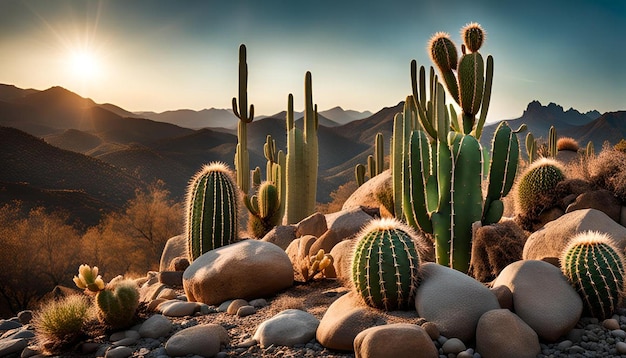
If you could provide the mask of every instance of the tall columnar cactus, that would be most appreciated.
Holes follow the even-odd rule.
[[[561,270],[582,298],[586,313],[601,320],[609,318],[617,307],[622,297],[624,290],[624,257],[620,250],[616,248],[615,244],[608,234],[596,232],[581,232],[573,238],[563,252],[561,259]]]
[[[239,82],[238,84],[239,104],[234,96],[232,100],[232,108],[235,116],[239,118],[238,127],[238,143],[236,147],[235,158],[235,168],[237,177],[237,184],[242,192],[247,195],[250,189],[250,174],[249,155],[247,147],[247,124],[252,122],[254,117],[254,105],[251,104],[248,111],[247,84],[248,76],[248,71],[246,59],[246,48],[244,44],[241,44],[239,50]]]
[[[239,196],[237,188],[233,182],[231,170],[224,163],[214,162],[203,167],[191,180],[187,190],[186,201],[186,231],[188,242],[189,261],[191,262],[208,251],[232,243],[237,239],[238,231],[238,204]]]
[[[366,170],[364,165],[359,163],[355,167],[355,179],[357,184],[357,188],[364,184],[365,180],[365,172]]]
[[[526,150],[528,158],[528,163],[533,163],[538,157],[538,150],[537,143],[532,133],[530,132],[526,135],[525,142]]]
[[[315,209],[317,186],[318,160],[318,139],[317,135],[318,123],[317,105],[313,106],[311,73],[307,72],[305,76],[305,90],[304,131],[295,126],[293,110],[293,94],[288,95],[287,126],[286,182],[286,199],[285,214],[283,222],[289,224],[296,223],[313,213]]]
[[[352,263],[352,280],[356,291],[368,305],[386,310],[409,307],[413,301],[418,282],[418,274],[420,262],[418,246],[412,229],[394,219],[379,219],[373,221],[365,227],[359,235],[355,247]]]
[[[529,166],[522,175],[517,186],[516,205],[518,213],[524,216],[531,217],[533,212],[539,210],[539,211],[552,206],[552,204],[548,198],[552,196],[558,183],[565,179],[564,171],[561,164],[554,159],[546,158],[541,158]]]
[[[481,186],[483,175],[483,151],[479,143],[489,103],[494,60],[489,55],[485,81],[482,66],[482,58],[477,51],[484,38],[478,25],[469,25],[463,31],[466,47],[473,53],[462,56],[460,64],[456,64],[456,53],[453,44],[445,34],[436,34],[431,41],[431,56],[440,70],[449,91],[453,95],[460,91],[458,102],[462,105],[463,112],[458,119],[453,106],[449,113],[445,103],[444,89],[431,67],[429,91],[431,95],[427,98],[425,69],[422,65],[418,72],[416,61],[411,62],[411,73],[413,96],[407,97],[403,113],[396,115],[394,122],[394,133],[392,149],[392,172],[396,218],[401,211],[408,224],[435,236],[436,262],[467,273],[471,254],[472,226],[476,221],[486,225],[499,222],[505,208],[501,199],[508,194],[513,184],[519,159],[519,143],[516,133],[525,130],[525,125],[514,131],[503,121],[497,128],[492,141],[492,153],[489,165],[489,182],[484,201]],[[472,88],[475,96],[471,101],[464,101]],[[474,63],[473,71],[467,70],[468,63]],[[482,107],[479,120],[474,117]],[[454,73],[458,65],[458,81]]]
[[[136,284],[131,280],[124,280],[117,283],[109,289],[103,290],[98,292],[95,299],[98,310],[98,315],[101,320],[114,329],[126,328],[132,324],[137,309],[139,305],[139,293]]]
[[[554,126],[551,126],[549,130],[548,139],[548,152],[550,157],[555,159],[557,156],[558,151],[557,142],[557,135],[556,130]]]
[[[592,141],[589,141],[586,146],[585,151],[585,157],[586,159],[590,159],[594,157],[595,155],[595,151],[594,146]]]

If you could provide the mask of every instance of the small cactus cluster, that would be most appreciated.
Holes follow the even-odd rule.
[[[370,179],[383,172],[384,170],[384,138],[383,134],[379,132],[375,137],[374,154],[367,157],[367,172]],[[365,176],[366,169],[364,165],[359,163],[355,168],[355,175],[357,186],[359,187],[366,181]]]
[[[250,213],[248,221],[248,228],[250,233],[257,238],[261,238],[274,227],[280,224],[282,218],[281,203],[279,189],[272,181],[263,181],[258,187],[257,194],[249,198],[245,195],[245,204]]]
[[[100,275],[98,275],[98,267],[94,266],[93,268],[87,265],[81,265],[79,268],[79,275],[74,277],[73,280],[76,285],[87,292],[96,293],[95,302],[98,309],[98,318],[110,327],[116,329],[128,327],[132,324],[137,309],[139,305],[139,293],[136,284],[130,280],[125,280],[120,277],[115,278],[106,286]]]
[[[359,235],[354,250],[352,262],[352,281],[356,291],[369,306],[386,310],[409,307],[413,301],[418,282],[418,274],[420,263],[420,257],[418,251],[418,246],[413,230],[395,219],[384,218],[373,221],[365,227]]]
[[[596,232],[582,232],[575,236],[564,250],[561,259],[561,268],[563,273],[581,296],[586,313],[600,320],[611,317],[622,297],[624,288],[624,257],[608,234]]]
[[[186,231],[188,242],[189,261],[191,262],[208,251],[232,243],[237,239],[238,231],[238,223],[237,219],[239,194],[233,181],[230,169],[224,163],[214,162],[204,166],[191,180],[186,197]]]
[[[528,217],[532,217],[534,211],[545,209],[553,206],[553,203],[548,198],[553,197],[557,184],[565,179],[564,171],[561,164],[553,159],[543,158],[534,162],[526,170],[522,175],[519,181],[517,189],[516,205],[519,214]]]
[[[319,249],[316,255],[313,255],[301,261],[300,272],[304,278],[304,282],[308,282],[312,280],[315,276],[321,272],[323,276],[326,269],[333,264],[334,259],[330,254],[326,254],[323,249]]]

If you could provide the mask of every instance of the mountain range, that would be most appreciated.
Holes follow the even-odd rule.
[[[135,189],[142,188],[157,180],[162,180],[175,199],[182,199],[189,179],[203,164],[212,161],[222,161],[232,166],[236,143],[236,119],[230,110],[209,109],[201,111],[182,110],[159,113],[148,112],[134,113],[112,104],[100,104],[60,87],[39,91],[0,84],[0,168],[0,204],[13,200],[21,200],[32,207],[36,203],[61,205],[65,196],[74,203],[84,202],[84,207],[101,209],[80,211],[76,208],[65,208],[82,216],[82,222],[93,222],[98,213],[119,207],[134,196]],[[387,155],[393,126],[393,116],[402,110],[403,101],[362,118],[366,113],[346,110],[336,107],[319,113],[319,159],[318,202],[330,201],[330,193],[339,186],[354,179],[354,165],[366,162],[367,156],[372,153],[374,138],[379,131],[384,134]],[[596,111],[581,113],[574,109],[565,110],[554,102],[545,106],[534,100],[519,118],[508,120],[513,128],[524,122],[539,140],[546,136],[550,125],[555,125],[559,136],[572,136],[583,145],[592,140],[598,149],[605,140],[613,144],[626,136],[626,111],[600,114]],[[248,144],[251,166],[265,168],[263,145],[269,133],[275,139],[278,149],[286,150],[285,112],[273,115],[256,118],[248,127]],[[482,143],[488,147],[497,122],[485,127]],[[302,125],[300,118],[295,125]]]

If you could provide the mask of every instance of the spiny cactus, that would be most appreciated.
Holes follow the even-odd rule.
[[[565,179],[564,170],[561,164],[553,159],[543,158],[532,163],[525,171],[522,175],[517,186],[516,205],[519,214],[526,216],[532,216],[532,211],[540,211],[543,209],[551,207],[553,203],[547,200],[553,194],[556,187],[559,182]]]
[[[248,110],[247,85],[248,73],[246,58],[246,46],[241,44],[239,50],[239,80],[238,84],[239,104],[234,96],[232,102],[232,108],[235,116],[239,118],[238,129],[238,143],[236,147],[235,158],[235,166],[237,182],[240,189],[244,194],[248,194],[250,187],[250,176],[249,155],[247,147],[247,124],[252,122],[254,117],[254,106],[250,104],[249,113]]]
[[[98,308],[98,314],[100,319],[112,328],[117,329],[128,327],[132,324],[134,316],[139,304],[139,293],[136,284],[131,280],[121,280],[105,290],[99,291],[96,295],[96,304]]]
[[[361,296],[368,305],[386,310],[408,307],[412,303],[418,282],[418,273],[420,262],[417,243],[413,230],[407,226],[394,219],[378,219],[371,222],[365,227],[359,235],[355,247],[352,263],[352,280],[357,293]]]
[[[231,170],[224,163],[214,162],[205,166],[193,177],[187,190],[186,203],[186,231],[188,242],[189,260],[191,262],[208,251],[232,243],[237,239],[238,231],[238,205],[239,195],[236,187],[233,182]]]
[[[563,252],[561,259],[561,270],[582,298],[586,313],[600,320],[610,317],[618,305],[622,297],[624,288],[624,257],[608,234],[597,232],[583,232],[576,235],[570,242]]]
[[[365,180],[365,173],[366,169],[364,165],[359,163],[355,167],[355,179],[357,184],[357,188],[364,184]]]
[[[538,157],[538,146],[533,134],[530,132],[526,135],[525,142],[526,150],[528,158],[528,163],[533,163]]]
[[[305,89],[304,131],[296,127],[294,122],[293,105],[293,95],[289,94],[288,98],[287,123],[286,185],[285,212],[283,222],[287,224],[297,223],[314,212],[316,201],[318,165],[318,139],[317,135],[318,123],[317,105],[313,105],[312,92],[312,82],[311,73],[307,72],[305,76]]]
[[[556,158],[558,152],[557,141],[557,134],[555,126],[551,126],[549,130],[548,139],[548,153],[551,158]]]
[[[326,254],[323,249],[319,249],[316,255],[313,255],[302,260],[300,264],[300,272],[304,279],[304,282],[310,282],[320,271],[324,275],[326,269],[333,264],[334,259],[330,254]]]
[[[98,273],[98,267],[94,266],[92,269],[89,265],[83,264],[79,266],[79,276],[74,276],[73,280],[77,287],[92,292],[97,292],[102,290],[106,287],[102,278]]]
[[[273,182],[265,181],[258,188],[258,193],[248,200],[246,196],[245,204],[250,212],[248,226],[249,230],[252,235],[257,238],[261,238],[274,227],[280,224],[282,217],[280,194],[278,188]]]

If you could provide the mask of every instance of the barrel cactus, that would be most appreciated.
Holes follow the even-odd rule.
[[[108,284],[113,287],[97,292],[96,297],[96,304],[98,308],[98,318],[112,328],[116,329],[125,328],[132,324],[139,304],[139,293],[136,284],[131,280],[121,280],[118,282]]]
[[[516,206],[519,214],[523,216],[533,216],[532,211],[539,211],[554,206],[553,198],[557,184],[565,179],[564,171],[561,164],[553,159],[543,158],[532,163],[521,176],[517,187]]]
[[[186,231],[188,242],[188,249],[190,262],[208,251],[234,242],[238,234],[238,223],[237,219],[238,209],[238,192],[233,180],[231,171],[224,163],[214,162],[203,167],[192,179],[188,188],[186,200]]]
[[[420,263],[419,246],[415,233],[411,228],[395,219],[385,218],[373,221],[362,230],[358,237],[352,259],[352,280],[356,291],[364,300],[370,306],[386,310],[409,307],[413,301],[418,282],[418,272]]]
[[[561,270],[581,296],[586,313],[601,320],[610,317],[616,308],[621,298],[624,287],[624,256],[616,246],[608,234],[596,232],[581,232],[573,238],[563,252],[561,259]]]

